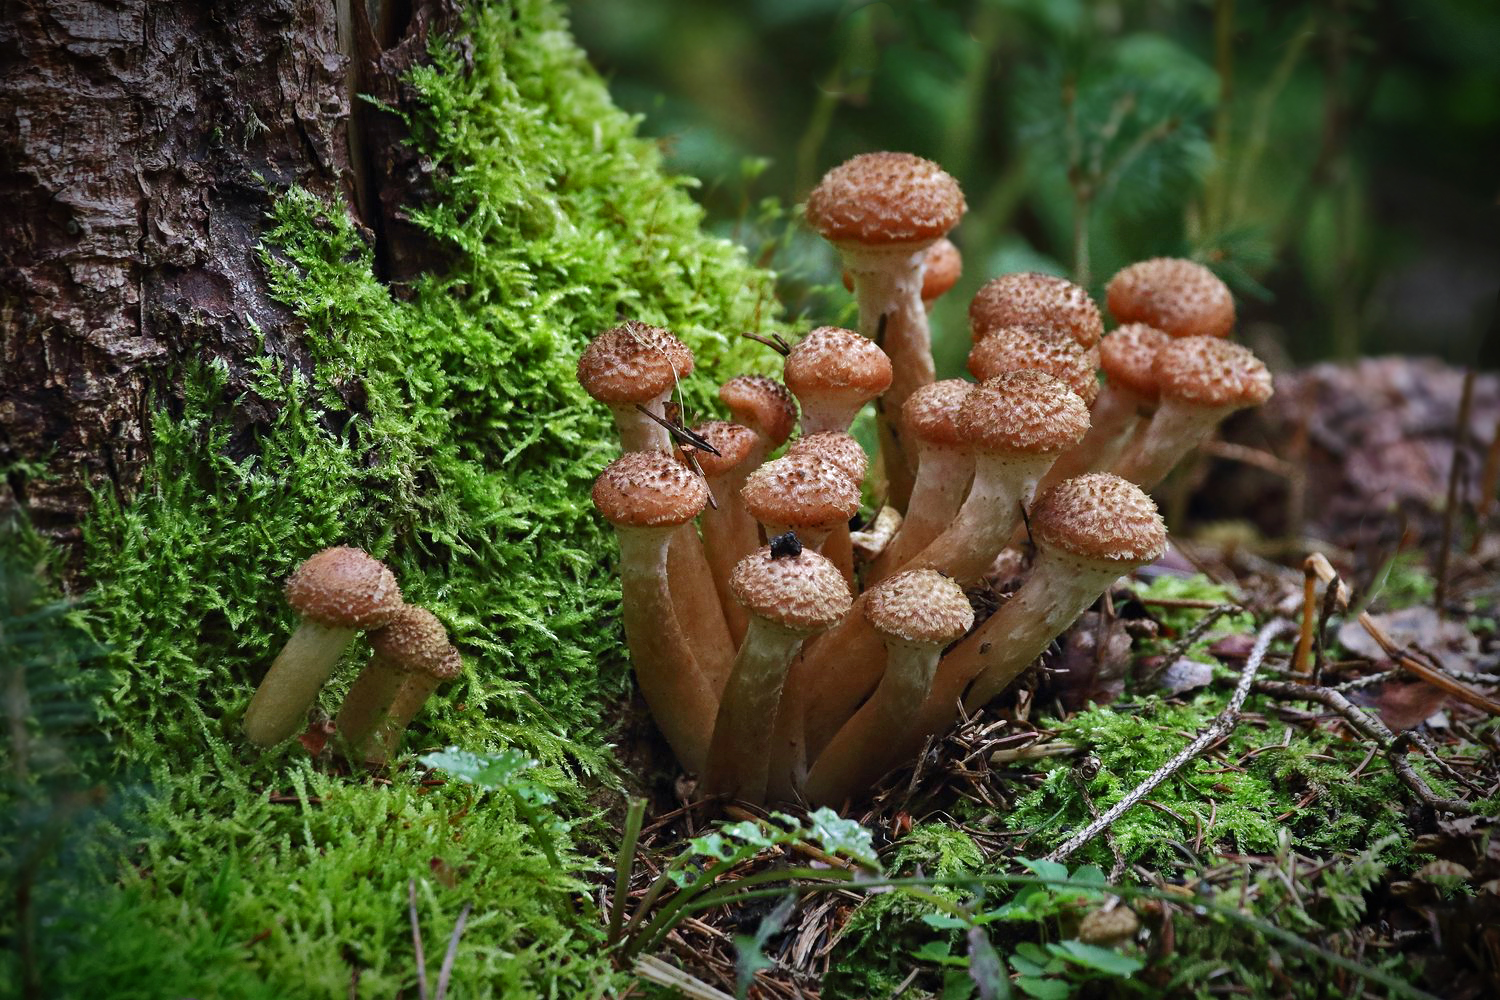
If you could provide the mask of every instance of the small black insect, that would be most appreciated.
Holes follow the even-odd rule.
[[[803,547],[795,532],[789,531],[771,539],[769,543],[772,558],[794,558],[801,554]]]

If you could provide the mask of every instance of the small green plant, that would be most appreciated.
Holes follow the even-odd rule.
[[[556,844],[566,838],[569,827],[553,809],[559,799],[549,788],[528,778],[526,773],[539,766],[539,762],[511,748],[497,753],[475,753],[450,746],[445,750],[420,757],[419,762],[431,769],[444,771],[461,781],[505,796],[509,799],[517,815],[531,827],[535,844],[555,866],[559,865]]]

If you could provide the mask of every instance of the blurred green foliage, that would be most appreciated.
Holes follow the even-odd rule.
[[[965,254],[965,278],[934,317],[942,369],[955,371],[964,352],[964,305],[984,279],[1026,267],[1082,277],[1096,294],[1120,265],[1154,254],[1189,255],[1213,266],[1237,291],[1243,336],[1273,361],[1387,352],[1438,353],[1460,363],[1500,363],[1500,336],[1492,336],[1500,270],[1500,217],[1495,170],[1500,154],[1500,8],[1493,0],[1331,0],[1249,3],[1226,0],[655,0],[573,0],[574,30],[624,108],[643,114],[675,169],[704,179],[702,196],[719,228],[761,251],[783,275],[781,292],[793,310],[832,321],[846,305],[832,258],[791,212],[824,170],[861,151],[898,148],[936,159],[962,182],[971,211],[954,235]]]

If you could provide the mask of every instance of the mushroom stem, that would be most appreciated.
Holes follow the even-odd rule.
[[[714,573],[696,529],[691,522],[678,527],[670,540],[666,571],[675,616],[699,667],[715,693],[721,691],[728,678],[736,650],[727,621],[726,611],[720,601]]]
[[[1164,398],[1149,422],[1139,429],[1113,464],[1111,472],[1149,491],[1167,475],[1181,458],[1207,438],[1224,418],[1244,406],[1204,407]]]
[[[771,760],[768,751],[788,666],[806,637],[806,631],[787,629],[758,616],[751,616],[745,638],[736,658],[717,713],[705,779],[705,791],[709,794],[727,794],[753,803],[764,800]]]
[[[645,451],[673,454],[676,447],[667,429],[639,409],[635,403],[612,403],[607,404],[614,419],[623,452]],[[670,388],[658,396],[640,405],[657,417],[665,418],[665,404],[671,399],[674,390]]]
[[[1090,428],[1078,446],[1061,456],[1039,485],[1038,492],[1042,492],[1059,482],[1090,472],[1104,469],[1117,459],[1139,425],[1141,410],[1151,404],[1142,396],[1122,386],[1107,382],[1092,406]]]
[[[271,746],[297,733],[305,725],[307,711],[328,679],[345,649],[357,633],[356,629],[331,626],[304,619],[275,659],[248,706],[243,719],[243,729],[248,739],[261,746]]]
[[[894,537],[872,566],[866,582],[869,587],[903,568],[909,560],[932,542],[952,523],[963,503],[973,476],[974,459],[971,452],[957,447],[924,445],[920,449],[919,463],[907,513]]]
[[[406,678],[406,671],[397,664],[377,655],[373,655],[349,689],[335,718],[335,727],[338,740],[345,748],[345,756],[352,760],[367,741],[392,703]]]
[[[363,757],[367,764],[383,764],[395,755],[407,728],[439,686],[448,679],[422,670],[413,670],[408,672],[376,730],[365,742]]]
[[[709,476],[707,481],[717,506],[705,509],[700,516],[703,534],[703,546],[709,562],[715,588],[733,647],[738,649],[746,634],[748,617],[743,607],[732,597],[729,587],[730,574],[738,561],[753,552],[760,545],[758,524],[745,508],[738,494],[749,474],[759,464],[758,460],[753,466],[749,460],[722,476]]]
[[[1021,521],[1022,509],[1031,505],[1039,481],[1057,457],[1051,453],[1037,455],[1020,453],[986,455],[976,454],[973,484],[956,517],[942,533],[910,560],[910,568],[930,567],[951,576],[964,586],[970,586],[982,578]]]

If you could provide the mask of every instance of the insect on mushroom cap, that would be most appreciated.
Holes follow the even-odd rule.
[[[1097,370],[1099,366],[1100,352],[1098,347],[1084,347],[1064,329],[1038,325],[1013,325],[998,328],[985,335],[970,351],[967,364],[969,371],[981,381],[1005,372],[1028,369],[1041,371],[1063,381],[1089,405],[1098,394]]]
[[[1030,531],[1037,542],[1091,562],[1127,565],[1141,565],[1159,558],[1165,549],[1166,529],[1153,500],[1137,486],[1119,477],[1105,473],[1093,473],[1063,481],[1046,492],[1035,504],[1030,514]]]
[[[784,525],[793,528],[826,526],[846,520],[859,510],[860,493],[858,484],[830,461],[810,454],[784,456],[762,466],[749,476],[741,492],[741,497],[751,515],[764,524]]]
[[[1156,356],[1172,339],[1165,333],[1144,323],[1132,323],[1120,327],[1105,336],[1100,344],[1100,363],[1109,381],[1153,402],[1160,392],[1154,368]]]
[[[372,650],[376,656],[409,670],[419,670],[444,679],[456,675],[460,661],[442,623],[429,610],[408,605],[402,608],[385,626],[370,633],[369,638]]]
[[[1066,330],[1084,348],[1096,346],[1103,332],[1103,323],[1098,309],[1084,288],[1062,278],[1037,272],[1017,272],[998,277],[985,284],[970,303],[969,316],[973,340],[979,341],[996,328],[1020,324],[1034,324]]]
[[[833,390],[853,390],[875,396],[886,391],[892,382],[893,371],[890,359],[874,342],[853,331],[835,327],[819,327],[811,332],[792,348],[785,361],[784,378],[787,387],[798,397]]]
[[[658,527],[679,525],[691,521],[708,504],[709,490],[704,480],[672,457],[655,452],[632,452],[615,459],[597,478],[592,491],[593,502],[603,516],[617,526],[640,527]]]
[[[788,456],[807,454],[822,458],[832,463],[858,484],[862,482],[868,470],[868,457],[856,439],[848,433],[839,431],[824,431],[801,437],[793,441],[786,452]]]
[[[577,362],[577,378],[581,386],[596,400],[606,403],[643,403],[661,396],[693,371],[694,361],[691,350],[669,331],[634,321],[602,332],[585,349]]]
[[[362,629],[376,628],[388,622],[404,605],[393,573],[382,563],[356,547],[336,546],[321,551],[302,563],[285,582],[285,594],[289,603],[301,617],[332,627]]]
[[[738,423],[751,428],[779,445],[789,437],[797,423],[797,409],[793,397],[786,387],[772,378],[761,375],[741,375],[730,379],[719,388],[719,397]]]
[[[1205,266],[1186,259],[1162,257],[1136,262],[1119,271],[1110,281],[1106,290],[1107,306],[1119,323],[1140,322],[1149,324],[1175,337],[1200,335],[1220,337],[1228,336],[1235,322],[1235,307],[1229,288]]]
[[[929,242],[943,236],[959,221],[967,207],[959,184],[934,162],[907,153],[878,152],[861,154],[828,171],[807,198],[806,219],[824,238],[835,243],[846,242],[871,246]]]
[[[916,569],[899,573],[880,583],[867,593],[864,613],[871,624],[880,632],[912,643],[947,644],[963,636],[973,624],[974,612],[961,587],[952,579],[933,569]]]
[[[965,397],[958,414],[958,429],[978,452],[984,454],[1022,453],[1032,455],[1059,453],[1077,445],[1089,428],[1089,410],[1076,393],[1060,380],[1039,371],[1023,370],[1003,373],[979,384]]]
[[[923,443],[940,446],[962,446],[968,443],[958,424],[958,415],[963,401],[976,384],[962,379],[947,379],[919,387],[903,404],[902,415],[903,425],[909,433]]]
[[[1176,400],[1195,406],[1244,408],[1258,405],[1269,399],[1273,391],[1272,377],[1265,366],[1247,347],[1229,341],[1207,336],[1175,338],[1159,350],[1153,368],[1162,398]]]
[[[809,548],[803,548],[793,554],[775,556],[768,545],[740,560],[731,574],[730,585],[734,597],[753,614],[788,629],[814,631],[830,627],[848,612],[852,604],[852,595],[841,571],[830,560]]]
[[[719,454],[695,448],[691,450],[705,476],[714,477],[729,472],[749,457],[758,440],[758,436],[749,428],[736,423],[715,420],[705,422],[693,428],[693,432],[705,440],[717,450]]]

